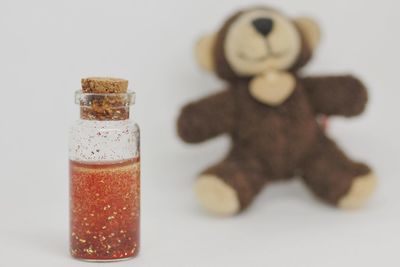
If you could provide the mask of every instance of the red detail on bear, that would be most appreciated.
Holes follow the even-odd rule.
[[[324,115],[322,115],[318,117],[317,120],[320,125],[321,126],[323,130],[327,130],[329,125],[329,117]]]

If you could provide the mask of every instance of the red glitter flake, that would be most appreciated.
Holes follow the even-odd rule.
[[[115,260],[133,257],[139,253],[140,197],[140,162],[138,158],[115,163],[85,163],[70,161],[70,211],[71,215],[70,228],[71,255],[77,258],[89,260]]]

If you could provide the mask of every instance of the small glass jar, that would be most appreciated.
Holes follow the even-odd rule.
[[[129,108],[134,102],[134,92],[105,92],[97,93],[81,91],[77,91],[75,95],[75,102],[80,106],[81,116],[72,127],[70,133],[69,155],[70,165],[70,251],[72,256],[79,259],[94,261],[112,261],[135,257],[139,251],[140,203],[140,162],[139,127],[133,120],[129,119]]]

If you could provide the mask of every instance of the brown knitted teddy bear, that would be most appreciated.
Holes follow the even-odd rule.
[[[190,143],[199,143],[224,133],[229,134],[232,140],[232,147],[225,159],[204,171],[199,177],[195,185],[196,194],[202,206],[209,211],[221,215],[233,215],[246,209],[265,185],[275,181],[289,179],[294,176],[301,177],[313,193],[326,202],[342,208],[356,208],[362,205],[372,193],[376,183],[375,176],[367,165],[353,161],[347,157],[337,145],[325,133],[316,120],[317,116],[328,115],[356,116],[363,111],[367,101],[367,93],[363,84],[356,78],[349,75],[341,76],[303,77],[299,75],[299,70],[308,63],[320,39],[320,32],[317,24],[309,18],[292,19],[273,9],[264,7],[257,7],[238,12],[228,19],[218,33],[202,38],[196,48],[197,59],[202,67],[215,73],[228,84],[225,90],[185,106],[178,120],[178,133],[183,140]]]

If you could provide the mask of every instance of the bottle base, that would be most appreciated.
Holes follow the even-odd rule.
[[[122,258],[108,259],[100,259],[82,258],[71,255],[72,258],[80,261],[87,262],[113,262],[126,261],[131,260],[137,257],[139,255],[135,254],[137,255],[133,255]]]

